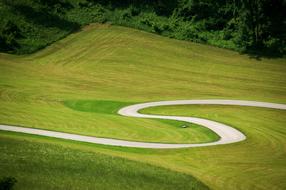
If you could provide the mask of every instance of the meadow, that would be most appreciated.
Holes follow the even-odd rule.
[[[36,53],[28,55],[18,55],[0,54],[0,123],[110,138],[149,142],[188,143],[210,142],[217,140],[218,136],[208,129],[192,124],[185,128],[181,128],[185,123],[180,122],[122,117],[116,114],[118,109],[127,105],[143,102],[166,100],[193,99],[236,99],[262,101],[278,103],[286,103],[286,68],[285,59],[279,58],[271,59],[263,58],[259,59],[228,50],[205,45],[171,39],[133,29],[105,24],[92,24]],[[70,189],[81,189],[91,187],[122,189],[155,189],[159,187],[163,189],[191,189],[239,189],[285,189],[286,166],[285,162],[286,150],[285,111],[268,109],[233,106],[167,106],[145,109],[144,113],[193,116],[207,118],[227,124],[240,130],[247,136],[247,140],[239,143],[219,146],[171,150],[153,150],[95,145],[0,131],[0,140],[1,158],[0,177],[9,175],[18,178],[16,189],[27,188],[29,183],[34,185],[30,188],[39,189],[64,188],[71,183]]]

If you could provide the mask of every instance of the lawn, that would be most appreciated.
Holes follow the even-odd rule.
[[[43,142],[36,138],[21,137],[2,134],[0,139],[1,145],[1,176],[12,176],[17,179],[18,183],[14,184],[16,189],[87,189],[131,189],[155,189],[153,190],[162,189],[197,189],[206,190],[209,188],[191,176],[161,168],[112,156],[108,156],[90,151],[82,150],[76,147],[67,147],[62,145]]]
[[[286,103],[286,68],[285,59],[254,58],[231,51],[204,45],[170,39],[137,30],[116,26],[92,24],[69,36],[34,54],[18,56],[5,54],[0,54],[0,123],[38,128],[103,137],[150,142],[187,143],[213,142],[219,137],[209,130],[195,125],[184,128],[179,127],[185,123],[149,119],[143,119],[123,117],[115,113],[120,107],[135,103],[164,100],[195,99],[236,99]],[[146,180],[140,177],[142,171],[148,179],[155,175],[162,176],[166,175],[176,180],[182,175],[182,183],[193,175],[212,189],[285,189],[286,165],[286,148],[285,111],[234,106],[167,106],[147,109],[143,112],[163,114],[186,115],[207,118],[224,123],[239,129],[248,137],[246,141],[230,145],[174,150],[155,150],[124,148],[84,144],[47,138],[41,138],[5,132],[0,132],[1,147],[1,158],[11,163],[0,168],[2,176],[6,170],[10,175],[19,176],[19,184],[27,184],[36,180],[37,174],[27,173],[19,174],[18,167],[20,157],[28,160],[23,167],[30,168],[45,160],[46,154],[49,163],[43,171],[41,180],[48,182],[61,169],[62,186],[76,175],[68,176],[74,164],[84,168],[86,161],[90,163],[90,170],[83,172],[82,177],[89,176],[84,183],[75,180],[73,185],[82,187],[94,181],[100,185],[111,185],[112,181],[99,182],[90,176],[91,169],[101,162],[101,158],[113,159],[112,164],[123,162],[138,170],[135,181]],[[68,152],[73,156],[66,163],[65,167],[61,168],[62,161],[58,155],[62,152]],[[30,157],[46,146],[47,153],[41,153],[29,164]],[[34,183],[38,190],[48,188],[45,184]],[[123,187],[119,181],[113,181],[114,185],[118,184],[119,189]],[[140,170],[150,164],[145,172]],[[96,155],[98,154],[99,160],[92,160]],[[160,183],[154,179],[154,187]],[[168,189],[177,183],[169,183]],[[20,175],[32,176],[29,179]],[[102,179],[109,178],[107,173]],[[157,166],[165,168],[156,170]],[[107,162],[103,169],[111,163]],[[84,159],[80,154],[87,155]],[[128,161],[125,158],[139,162]],[[125,166],[117,170],[124,170]],[[118,175],[123,179],[125,175]],[[32,145],[35,148],[29,151]],[[111,175],[117,176],[117,172]]]

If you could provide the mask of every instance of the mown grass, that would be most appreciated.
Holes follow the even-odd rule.
[[[99,101],[93,100],[68,100],[63,102],[64,105],[70,108],[78,111],[91,112],[109,114],[117,114],[117,113],[119,109],[128,105],[134,104],[136,103],[127,102],[109,101],[104,101],[97,100]]]
[[[134,101],[134,103],[128,102],[108,101],[94,100],[68,100],[63,102],[64,105],[74,110],[85,112],[90,112],[104,114],[111,114],[116,115],[120,108],[127,106],[127,105],[136,104]],[[154,121],[159,121],[164,124],[175,127],[176,129],[174,130],[184,133],[188,133],[198,134],[196,133],[204,134],[209,137],[209,141],[205,140],[204,142],[208,142],[218,140],[219,136],[208,129],[198,125],[180,121],[168,120],[163,120],[159,119]],[[186,139],[190,137],[188,134],[185,135]],[[187,126],[185,128],[181,127],[183,126]]]
[[[195,143],[212,141],[217,138],[208,130],[194,125],[184,129],[179,127],[180,123],[165,121],[123,117],[112,113],[117,109],[114,102],[127,103],[182,99],[237,99],[263,101],[282,103],[286,103],[286,70],[285,59],[266,59],[256,60],[234,52],[198,44],[167,39],[156,35],[122,27],[103,25],[90,25],[45,49],[32,55],[18,56],[0,54],[0,123],[32,127],[105,137],[141,141],[180,143]],[[163,114],[193,115],[208,118],[228,124],[241,130],[246,134],[247,140],[237,144],[210,147],[176,150],[153,150],[100,146],[39,138],[36,143],[44,141],[50,144],[64,145],[71,148],[75,146],[79,149],[126,158],[163,167],[195,176],[213,189],[285,189],[286,185],[284,181],[285,175],[285,115],[284,111],[241,107],[211,107],[205,106],[201,111],[192,107],[185,107],[173,113],[171,108],[160,108],[151,112]],[[1,131],[1,138],[6,135]],[[100,108],[94,110],[94,105]],[[1,143],[2,148],[7,143]],[[18,138],[25,138],[21,134]],[[110,104],[105,105],[104,101]]]
[[[205,148],[194,149],[184,152],[178,154],[184,157],[180,159],[181,170],[185,170],[186,165],[193,169],[195,176],[199,176],[207,181],[207,184],[216,184],[214,189],[221,189],[222,185],[226,189],[284,189],[286,185],[284,178],[286,177],[286,166],[285,162],[286,152],[285,148],[286,138],[285,124],[286,120],[285,110],[280,110],[237,106],[195,105],[189,105],[185,106],[165,106],[150,108],[141,111],[146,113],[176,115],[192,116],[210,119],[216,121],[228,124],[242,131],[247,137],[246,141],[230,145]],[[208,174],[205,173],[207,170]]]
[[[7,176],[13,176],[17,181],[15,189],[105,189],[147,189],[145,190],[154,189],[201,189],[201,190],[209,188],[191,176],[184,174],[153,166],[124,159],[105,155],[88,151],[83,151],[76,148],[68,148],[64,146],[45,143],[34,142],[33,140],[24,140],[18,137],[12,136],[1,135],[0,141],[2,146],[0,147],[1,153],[1,172],[0,177]]]

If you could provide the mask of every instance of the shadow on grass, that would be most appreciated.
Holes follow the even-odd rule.
[[[270,49],[264,48],[265,49],[261,49],[257,48],[258,49],[253,48],[249,48],[241,52],[240,53],[240,54],[249,56],[250,59],[255,59],[261,62],[262,58],[276,59],[274,58],[285,58],[286,56],[285,52],[283,53],[276,52]]]

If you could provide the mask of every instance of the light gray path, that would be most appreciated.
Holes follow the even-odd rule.
[[[6,125],[0,125],[0,130],[18,132],[22,133],[38,135],[58,138],[100,144],[118,146],[128,147],[145,148],[178,148],[197,147],[208,146],[233,143],[245,140],[246,136],[239,131],[227,125],[213,121],[205,119],[192,117],[170,116],[152,115],[146,114],[142,114],[138,113],[138,111],[145,108],[158,106],[177,105],[193,105],[197,104],[210,105],[231,105],[248,106],[269,108],[286,110],[286,104],[281,104],[262,102],[251,101],[233,100],[177,100],[175,101],[165,101],[145,103],[128,106],[123,108],[118,111],[119,114],[123,116],[146,118],[165,119],[183,121],[198,124],[208,128],[213,131],[220,136],[219,140],[215,142],[195,144],[176,144],[156,143],[140,142],[120,140],[113,139],[107,138],[102,138],[80,135],[72,134],[61,132],[50,131],[46,130],[12,126]]]

